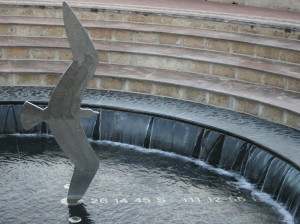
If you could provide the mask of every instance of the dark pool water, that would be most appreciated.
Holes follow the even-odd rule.
[[[76,206],[68,206],[62,203],[67,195],[67,186],[73,172],[73,165],[51,137],[1,136],[0,141],[0,203],[0,223],[11,224],[26,223],[69,223],[69,217],[80,217],[82,223],[207,223],[211,224],[234,223],[275,223],[286,223],[287,218],[278,211],[278,205],[271,203],[266,203],[263,198],[258,196],[248,189],[238,188],[240,184],[234,175],[210,167],[172,154],[164,153],[154,150],[148,150],[131,146],[105,142],[91,142],[100,161],[100,167],[92,183],[83,200],[83,204]]]

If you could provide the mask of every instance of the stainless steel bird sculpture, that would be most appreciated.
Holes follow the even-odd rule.
[[[88,188],[94,177],[99,167],[99,162],[93,150],[88,141],[80,122],[83,118],[87,118],[93,116],[98,113],[88,109],[81,109],[80,107],[83,96],[88,84],[94,73],[99,62],[97,53],[85,30],[69,6],[64,1],[63,6],[63,17],[66,31],[73,57],[73,62],[68,68],[62,76],[51,96],[48,106],[44,109],[26,101],[23,106],[21,117],[21,123],[25,129],[29,129],[43,121],[48,123],[52,133],[58,144],[75,165],[75,169],[71,181],[68,194],[68,203],[75,203],[80,200]]]

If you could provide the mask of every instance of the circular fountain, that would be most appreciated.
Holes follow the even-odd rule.
[[[279,213],[275,203],[266,203],[263,195],[255,195],[251,189],[238,188],[242,183],[242,178],[229,172],[218,170],[198,160],[190,159],[172,153],[162,153],[157,150],[148,150],[141,147],[111,142],[93,141],[91,143],[100,161],[100,168],[90,188],[84,197],[83,204],[69,207],[59,201],[66,197],[67,191],[63,186],[68,183],[73,170],[73,166],[52,138],[48,136],[33,137],[15,136],[0,138],[1,144],[5,146],[0,155],[1,160],[2,178],[1,194],[7,202],[2,211],[4,215],[2,219],[7,223],[37,223],[44,222],[63,223],[69,219],[69,223],[138,223],[142,222],[159,223],[163,222],[186,223],[243,223],[284,223],[284,218],[288,218]],[[12,215],[11,210],[18,210],[20,215],[16,217]]]
[[[66,196],[73,165],[56,144],[46,123],[41,124],[28,131],[23,130],[19,122],[21,110],[20,102],[22,98],[31,96],[32,101],[43,106],[51,91],[40,88],[22,88],[18,99],[8,105],[1,105],[1,155],[2,179],[1,194],[7,205],[2,209],[6,223],[53,221],[53,222],[106,223],[125,222],[136,223],[145,222],[158,223],[162,222],[183,223],[254,223],[299,223],[299,171],[290,161],[277,155],[261,144],[219,129],[170,116],[177,108],[198,108],[202,116],[217,117],[223,116],[241,123],[242,115],[216,108],[199,106],[187,102],[143,95],[101,91],[89,92],[84,103],[95,110],[99,111],[100,115],[81,121],[85,131],[100,161],[100,167],[96,176],[85,196],[82,204],[75,206],[67,206],[61,202]],[[161,109],[155,113],[142,111],[144,103],[151,102]],[[297,131],[283,128],[280,134],[284,132],[290,136],[296,135]],[[270,123],[250,117],[248,121],[259,122],[269,128]],[[10,211],[19,210],[21,215],[16,218]],[[121,108],[121,101],[128,106]],[[48,211],[41,217],[41,211]],[[132,104],[140,105],[139,110]]]
[[[87,34],[70,8],[64,3],[63,12],[67,35],[73,56],[73,61],[60,80],[55,90],[41,87],[20,87],[14,86],[0,87],[1,104],[0,109],[0,133],[1,199],[5,205],[0,209],[2,220],[6,223],[39,223],[43,222],[58,223],[167,223],[300,223],[300,185],[299,157],[300,131],[243,114],[200,104],[160,97],[121,92],[88,90],[83,105],[96,111],[97,116],[90,110],[81,110],[80,105],[84,92],[98,65],[98,54]],[[283,109],[280,123],[296,127],[300,127],[290,121],[295,115],[289,113],[289,108]],[[205,96],[205,100],[218,106],[224,98],[214,98],[214,89],[210,89]],[[258,112],[268,108],[270,102],[259,99]],[[234,105],[240,101],[238,93],[234,98],[227,96],[228,101]],[[83,116],[82,125],[90,143],[88,143],[78,123]],[[88,187],[98,169],[98,158],[100,162],[100,167],[90,188]],[[25,104],[21,116],[21,105],[26,100],[34,102]],[[179,89],[178,94],[184,97],[186,89]],[[70,186],[68,183],[75,163],[75,167]],[[211,65],[209,70],[215,70],[218,65]],[[40,79],[43,84],[47,82],[45,77]],[[263,76],[263,80],[267,83],[267,77]],[[95,86],[100,87],[99,79]],[[3,50],[5,56],[10,54]],[[97,8],[90,12],[98,12]],[[126,91],[130,84],[126,83]],[[196,64],[188,63],[191,67]]]

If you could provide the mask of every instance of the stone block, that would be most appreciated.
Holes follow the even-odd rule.
[[[12,12],[12,8],[0,8],[0,15],[5,16],[13,16],[16,14]]]
[[[88,11],[90,10],[81,9],[80,10],[76,10],[75,12],[76,16],[80,19],[91,19],[95,20],[99,18],[98,17],[97,13],[93,12]]]
[[[192,23],[191,22],[188,18],[180,18],[172,17],[171,24],[169,25],[178,26],[187,27],[191,27]]]
[[[124,90],[125,88],[126,81],[127,80],[113,77],[106,77],[102,76],[101,78],[100,87],[101,89],[110,90]]]
[[[180,99],[180,89],[181,87],[173,85],[162,83],[154,83],[153,85],[154,93],[155,95],[169,97],[177,99]]]
[[[56,53],[57,51],[53,49],[47,48],[34,48],[30,50],[31,57],[29,58],[36,59],[41,59],[54,60],[56,55]]]
[[[218,51],[229,52],[229,45],[228,41],[215,39],[209,39],[208,42],[207,49]]]
[[[153,86],[152,88],[152,83],[146,80],[145,81],[143,80],[129,80],[129,91],[138,93],[142,93],[151,94],[152,90]]]
[[[34,74],[18,74],[20,75],[15,76],[15,85],[18,86],[38,86],[40,85],[39,76],[40,75]]]
[[[13,76],[15,75],[8,73],[10,74],[2,74],[4,73],[0,74],[0,86],[12,86],[14,85],[13,80]]]
[[[96,15],[95,20],[104,21],[105,19],[105,12],[101,11],[96,12],[98,13],[94,13],[96,14],[95,17]]]
[[[29,59],[30,57],[29,49],[27,48],[10,47],[9,48],[5,48],[6,50],[6,55],[7,59]]]
[[[299,79],[289,78],[287,81],[287,90],[296,91],[296,92],[300,92],[300,81]]]
[[[265,74],[264,81],[265,85],[273,86],[278,87],[283,89],[285,86],[286,80],[285,78],[278,75],[269,74]]]
[[[93,76],[89,83],[87,88],[92,89],[97,89],[98,87],[97,83],[99,83],[96,81],[100,78],[98,77]]]
[[[287,37],[285,38],[290,39],[294,39],[299,40],[300,39],[299,36],[300,32],[295,30],[293,30],[285,36]]]
[[[194,48],[205,48],[204,42],[204,38],[198,37],[188,36],[184,36],[183,43],[184,46]]]
[[[31,26],[24,25],[20,25],[16,26],[16,35],[21,36],[41,36],[41,34],[42,30],[41,32],[42,27],[40,26]]]
[[[57,10],[53,8],[47,8],[43,9],[34,9],[34,15],[37,17],[48,17],[57,18]]]
[[[300,31],[294,31],[293,33],[293,37],[290,39],[293,39],[300,40]]]
[[[247,33],[256,34],[260,34],[260,32],[261,30],[257,28],[260,28],[252,25],[243,25],[239,24],[238,27],[238,32]]]
[[[267,105],[263,104],[265,105],[262,105],[262,110],[259,116],[264,119],[268,120],[272,122],[279,123],[283,123],[283,110],[279,108],[274,107]]]
[[[189,66],[189,72],[204,74],[209,74],[209,67],[211,65],[205,62],[194,61],[190,61]]]
[[[286,36],[286,35],[283,29],[269,28],[264,28],[263,30],[262,28],[260,34],[267,36],[271,36],[276,37],[285,38]]]
[[[44,79],[44,85],[47,86],[56,86],[60,79],[61,75],[48,74],[50,75],[46,75]]]
[[[230,78],[235,78],[235,69],[234,67],[218,64],[213,64],[212,67],[212,75],[222,76]]]
[[[300,63],[300,53],[299,51],[287,50],[283,50],[283,51],[280,58],[281,60],[294,63]]]
[[[56,17],[59,18],[63,18],[63,10],[58,9],[57,12]]]
[[[202,24],[201,28],[207,29],[211,29],[215,30],[216,28],[216,24],[212,21],[208,21],[204,20],[203,22],[202,20]]]
[[[259,57],[273,59],[279,59],[280,51],[281,50],[277,48],[273,48],[265,46],[256,46],[256,56]]]
[[[140,32],[136,32],[135,35],[135,39],[137,42],[152,43],[159,43],[159,34],[157,33],[152,33]]]
[[[246,99],[239,98],[235,98],[235,110],[240,112],[256,116],[260,115],[259,114],[259,103]]]
[[[172,23],[173,17],[163,16],[152,16],[151,21],[151,23],[158,24],[167,25],[171,25]]]
[[[160,44],[173,45],[181,45],[182,41],[182,37],[180,35],[172,34],[167,34],[164,33],[160,34],[159,38],[159,42]]]
[[[190,62],[189,60],[173,58],[164,58],[163,63],[163,69],[173,70],[178,71],[188,71],[189,64]]]
[[[216,30],[223,30],[229,32],[238,32],[239,26],[241,24],[226,23],[222,23],[222,22],[220,23],[216,23],[215,26]]]
[[[202,21],[198,19],[190,19],[190,23],[191,27],[195,28],[199,28],[202,27]]]
[[[297,129],[300,130],[300,114],[298,113],[290,112],[286,112],[287,119],[286,124],[287,125],[289,126]]]
[[[16,34],[20,36],[49,36],[62,37],[64,33],[63,27],[55,26],[31,26],[23,25],[19,25],[17,26],[16,27]]]
[[[183,100],[186,100],[195,102],[203,104],[206,104],[207,102],[207,92],[203,90],[194,88],[184,88]]]
[[[64,29],[63,27],[55,26],[44,26],[46,27],[42,27],[41,36],[47,36],[62,37],[64,34]]]
[[[104,20],[107,21],[128,21],[129,16],[130,16],[129,14],[121,13],[116,13],[107,11],[105,12],[104,13]]]
[[[97,51],[100,63],[101,62],[108,63],[109,59],[108,61],[108,56],[106,51]]]
[[[208,102],[209,104],[225,108],[231,108],[231,100],[229,96],[219,93],[211,92],[210,93],[209,91],[208,98]]]
[[[248,55],[254,55],[254,52],[255,46],[250,44],[247,44],[239,42],[232,42],[232,52],[235,53],[243,54]]]
[[[23,8],[18,8],[14,9],[16,10],[14,15],[21,16],[32,16],[34,15],[33,10],[34,9],[29,8],[25,8],[21,7]]]
[[[129,14],[128,19],[128,21],[132,22],[143,23],[147,23],[148,19],[147,17],[142,14],[138,13],[139,14]]]
[[[136,63],[134,64],[137,66],[145,67],[158,68],[163,68],[163,57],[156,56],[144,55],[137,55],[135,58]]]
[[[247,69],[239,68],[235,71],[237,71],[236,78],[239,80],[247,81],[255,83],[262,83],[262,72],[250,69]]]
[[[108,62],[114,64],[127,65],[131,65],[132,57],[132,55],[131,54],[116,52],[107,52],[108,58]]]
[[[122,31],[116,30],[115,33],[115,40],[126,41],[131,41],[133,40],[132,33],[134,32],[128,31]]]
[[[112,38],[112,34],[113,30],[111,29],[104,29],[98,28],[96,29],[89,29],[89,34],[91,38],[100,39],[111,40]]]
[[[59,52],[59,56],[58,54],[59,60],[72,60],[73,58],[73,56],[71,50],[67,49],[61,49],[57,52]]]
[[[12,25],[8,25],[0,24],[0,35],[12,35],[14,32],[14,26]]]

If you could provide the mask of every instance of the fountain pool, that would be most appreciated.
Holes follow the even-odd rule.
[[[69,180],[73,171],[73,165],[64,154],[51,136],[17,135],[1,136],[0,141],[1,148],[0,153],[1,181],[0,194],[2,195],[0,212],[2,223],[68,223],[68,219],[77,217],[81,218],[81,223],[223,223],[292,223],[291,216],[276,203],[263,194],[259,195],[250,185],[246,188],[242,177],[224,170],[218,169],[198,160],[188,158],[167,152],[107,141],[90,141],[100,161],[100,167],[97,174],[83,200],[83,204],[69,207],[63,203],[66,196]]]

